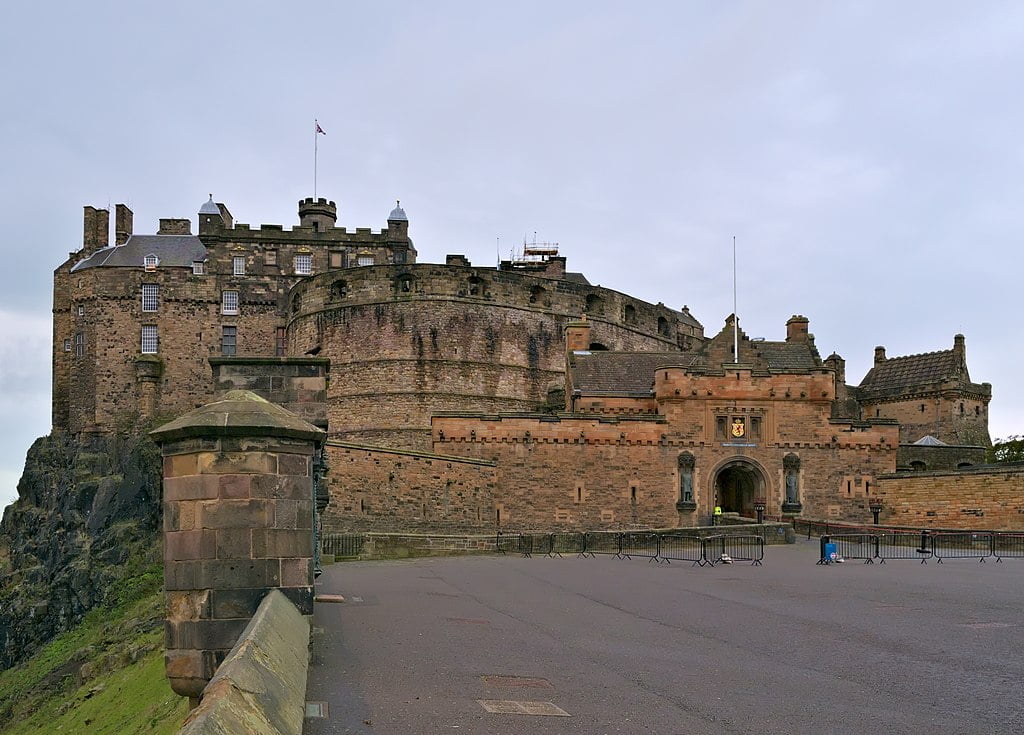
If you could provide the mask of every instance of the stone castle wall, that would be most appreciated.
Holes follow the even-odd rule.
[[[1024,467],[1011,465],[970,468],[957,471],[916,472],[885,475],[878,479],[878,491],[883,503],[880,521],[885,524],[943,528],[1024,530]]]
[[[701,339],[702,329],[680,320],[678,312],[644,303],[607,289],[526,274],[460,266],[421,264],[409,266],[370,267],[324,274],[298,284],[292,294],[289,349],[292,354],[311,352],[331,359],[331,381],[328,396],[331,436],[339,439],[428,451],[430,415],[441,411],[533,411],[544,405],[550,387],[563,381],[565,362],[563,330],[566,322],[589,310],[595,340],[612,350],[672,351]]]

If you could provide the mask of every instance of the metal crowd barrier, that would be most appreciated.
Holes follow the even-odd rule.
[[[712,565],[722,562],[748,561],[755,566],[761,566],[764,555],[764,537],[753,535],[717,535],[704,537],[704,558],[706,563]]]
[[[836,543],[836,552],[843,559],[863,559],[865,564],[872,564],[874,559],[878,557],[879,547],[879,536],[874,534],[838,534],[827,537],[831,543]]]
[[[550,554],[553,556],[561,556],[562,553],[567,553],[581,555],[585,554],[585,534],[578,532],[568,532],[564,533],[551,533],[551,550]]]
[[[957,532],[937,532],[930,535],[932,552],[938,563],[942,563],[945,558],[977,558],[983,564],[988,556],[993,556],[993,547],[994,537],[992,533]]]
[[[499,531],[496,536],[495,547],[497,552],[504,554],[510,552],[522,554],[525,557],[531,557],[533,549],[533,536],[530,534],[516,533],[518,532],[508,533]]]
[[[352,557],[358,557],[362,552],[366,536],[359,534],[327,534],[321,535],[320,543],[321,553],[339,558]]]
[[[1003,558],[1024,558],[1024,533],[993,533],[992,555],[995,556],[997,564],[1001,562]]]
[[[708,563],[704,553],[704,541],[700,537],[681,534],[672,533],[661,535],[659,540],[660,548],[659,558],[667,563],[674,560],[692,562],[691,566],[703,566]]]
[[[598,554],[603,554],[612,555],[618,558],[622,558],[622,534],[618,533],[594,532],[586,532],[584,535],[584,554],[593,557]]]
[[[648,559],[650,561],[656,561],[660,555],[659,534],[648,532],[627,532],[620,534],[619,557],[629,559],[634,556]]]

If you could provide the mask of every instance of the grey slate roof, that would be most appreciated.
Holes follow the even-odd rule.
[[[931,435],[926,435],[912,443],[915,445],[926,446],[947,446],[947,443],[942,441]]]
[[[72,272],[95,267],[144,267],[144,257],[151,254],[158,256],[158,267],[191,267],[194,261],[206,261],[208,251],[196,235],[132,235],[124,245],[107,247],[96,252],[73,267]]]
[[[210,199],[202,205],[199,211],[199,214],[211,214],[220,215],[220,210],[216,203],[212,199],[212,194]]]
[[[795,370],[810,370],[819,366],[810,343],[792,342],[766,342],[756,343],[752,345],[761,358],[767,363],[768,369],[774,372],[787,372]]]
[[[676,352],[666,353],[645,353],[595,351],[586,353],[574,353],[573,358],[573,387],[584,392],[651,393],[655,372],[658,367],[689,365],[695,355],[691,353]]]
[[[390,213],[388,217],[388,221],[409,221],[404,210],[400,205],[400,201],[396,201],[396,206]]]
[[[961,378],[969,383],[969,377],[956,352],[952,349],[915,355],[889,358],[872,367],[865,376],[859,387],[861,395],[866,397],[877,395],[898,394],[917,387],[938,383],[951,378]]]

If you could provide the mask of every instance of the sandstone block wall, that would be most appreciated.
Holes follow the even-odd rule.
[[[1024,530],[1024,466],[987,466],[953,472],[947,471],[888,474],[878,478],[878,491],[884,505],[879,521],[884,524],[947,528]]]
[[[327,477],[330,501],[322,516],[324,532],[392,531],[399,529],[408,531],[451,532],[494,528],[494,495],[496,491],[496,475],[494,462],[343,443],[331,439],[326,446],[329,470]]]
[[[209,359],[213,375],[214,389],[218,397],[231,390],[248,390],[289,411],[315,426],[327,429],[326,392],[329,367],[329,359],[314,357],[241,357],[214,357]]]
[[[313,445],[307,441],[264,437],[224,438],[186,439],[164,445],[164,538],[165,588],[167,599],[166,647],[167,672],[176,693],[196,698],[248,623],[267,591],[278,587],[304,615],[312,613],[312,471]]]

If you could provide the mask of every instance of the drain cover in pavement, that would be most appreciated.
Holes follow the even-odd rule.
[[[545,716],[553,716],[570,717],[569,713],[550,702],[538,702],[503,700],[476,700],[488,713]]]
[[[305,718],[326,718],[328,715],[328,707],[326,702],[305,702]]]
[[[516,676],[498,675],[485,675],[482,678],[485,683],[490,685],[502,687],[535,688],[553,688],[552,684],[547,680],[543,678],[536,678]]]

